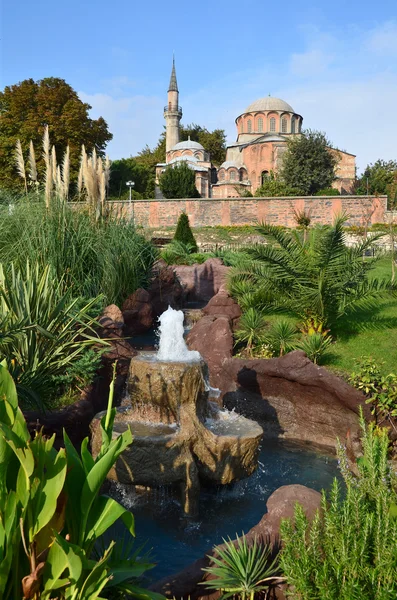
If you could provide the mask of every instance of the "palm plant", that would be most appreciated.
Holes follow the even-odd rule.
[[[319,364],[326,356],[329,349],[332,344],[332,340],[331,336],[327,335],[317,332],[312,332],[314,333],[304,335],[300,341],[296,343],[296,348],[304,351],[309,359],[315,364]]]
[[[345,241],[344,224],[347,218],[343,216],[337,218],[332,226],[312,228],[305,242],[297,231],[285,231],[272,225],[262,224],[255,229],[264,236],[269,243],[256,245],[246,250],[250,259],[243,259],[241,263],[233,269],[230,285],[231,291],[236,290],[236,282],[248,282],[252,289],[260,290],[275,298],[275,305],[292,312],[302,318],[315,317],[321,320],[329,328],[343,315],[356,309],[371,308],[379,299],[380,294],[384,294],[394,288],[389,280],[369,280],[368,273],[374,265],[375,258],[363,259],[365,252],[380,236],[374,236],[353,247],[347,247]]]
[[[278,576],[277,559],[271,560],[271,549],[269,545],[259,544],[256,538],[249,546],[244,533],[240,539],[237,535],[235,543],[230,539],[224,540],[224,547],[215,547],[216,556],[210,557],[215,566],[211,566],[202,570],[215,577],[201,583],[211,589],[220,590],[224,599],[234,596],[238,597],[242,600],[253,600],[255,595],[266,590],[272,585],[283,581],[283,578]]]

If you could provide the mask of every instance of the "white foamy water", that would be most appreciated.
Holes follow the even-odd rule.
[[[201,360],[201,356],[199,352],[195,351],[191,351],[188,349],[184,339],[184,315],[182,311],[171,309],[173,308],[169,307],[159,318],[160,323],[159,330],[160,335],[159,342],[159,348],[157,354],[157,359],[161,361],[182,362],[196,362]]]

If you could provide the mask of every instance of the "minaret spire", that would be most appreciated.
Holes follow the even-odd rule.
[[[182,115],[182,110],[179,104],[179,92],[177,82],[175,64],[175,58],[173,54],[173,59],[171,75],[168,93],[168,103],[164,110],[164,117],[166,121],[166,154],[179,142],[179,125]]]
[[[175,64],[175,58],[173,54],[173,61],[172,70],[171,74],[169,87],[168,91],[179,92],[177,82]]]

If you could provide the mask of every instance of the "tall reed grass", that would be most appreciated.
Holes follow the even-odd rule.
[[[38,264],[44,267],[48,264],[59,279],[63,278],[66,286],[72,288],[73,295],[91,298],[103,294],[106,302],[120,305],[128,295],[147,284],[157,252],[151,244],[138,234],[131,223],[110,217],[96,222],[84,207],[75,208],[60,200],[53,200],[48,208],[43,197],[38,198],[37,194],[30,194],[28,200],[11,198],[12,210],[6,202],[0,205],[0,262],[6,265],[13,262],[16,267],[25,265],[28,259],[31,265]]]

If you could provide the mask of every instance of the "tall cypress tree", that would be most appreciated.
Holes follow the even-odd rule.
[[[192,251],[193,252],[197,252],[198,249],[197,244],[190,226],[188,215],[184,212],[182,212],[178,220],[176,231],[175,230],[174,240],[181,242],[186,245],[189,245]]]

